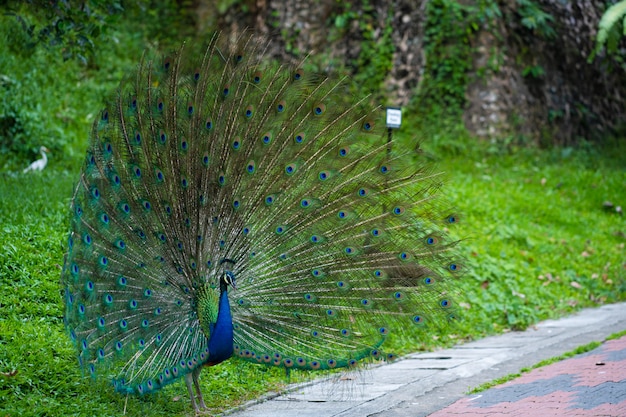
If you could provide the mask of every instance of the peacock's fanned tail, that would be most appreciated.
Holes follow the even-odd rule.
[[[435,199],[441,178],[422,164],[414,151],[388,142],[380,109],[371,105],[368,98],[352,99],[346,81],[306,74],[301,67],[277,64],[264,57],[266,43],[246,34],[231,42],[216,36],[203,56],[189,56],[184,48],[168,59],[144,60],[133,77],[125,81],[94,124],[87,156],[73,199],[69,249],[62,275],[65,290],[66,322],[78,350],[80,364],[89,374],[112,378],[118,391],[140,393],[155,390],[209,361],[208,341],[200,326],[196,309],[199,292],[219,287],[219,278],[227,266],[237,279],[237,290],[229,291],[234,330],[235,356],[268,365],[319,370],[352,365],[355,361],[381,355],[380,346],[388,334],[431,321],[444,322],[450,311],[446,282],[458,268],[450,250],[454,244],[441,231],[457,218],[439,208]]]

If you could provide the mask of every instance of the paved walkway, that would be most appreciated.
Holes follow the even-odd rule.
[[[535,369],[514,380],[475,395],[468,396],[441,410],[430,415],[432,417],[444,417],[461,415],[465,417],[530,416],[552,417],[571,416],[626,416],[626,336],[616,340],[608,341],[593,351],[547,366]]]
[[[542,360],[556,356],[593,341],[601,341],[611,334],[626,329],[626,302],[587,310],[563,319],[545,321],[523,332],[513,332],[480,340],[435,352],[410,355],[391,364],[376,367],[357,373],[348,374],[348,378],[335,379],[298,386],[281,395],[271,395],[225,414],[237,417],[412,417],[430,416],[437,417],[460,415],[469,416],[603,416],[626,417],[626,337],[605,343],[598,349],[552,365],[534,370],[513,381],[478,394],[466,396],[468,390],[481,384],[533,365]]]

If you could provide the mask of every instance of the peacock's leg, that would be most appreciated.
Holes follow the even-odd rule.
[[[192,385],[192,381],[196,380],[192,377],[193,373],[189,373],[185,375],[185,380],[192,405],[196,413],[200,411],[196,403]],[[204,404],[203,400],[201,398],[201,403]]]
[[[202,367],[197,367],[199,368],[194,369],[192,373],[193,381],[194,384],[197,392],[199,403],[200,410],[201,409],[206,409],[207,407],[204,402],[200,387],[198,378],[202,369]]]

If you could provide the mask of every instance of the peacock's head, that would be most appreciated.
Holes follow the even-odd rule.
[[[220,279],[220,289],[223,291],[227,290],[228,286],[230,286],[236,290],[235,278],[235,274],[227,268],[227,264],[235,265],[235,261],[231,259],[225,258],[220,260],[219,264],[224,265],[224,271]]]
[[[222,290],[226,290],[228,286],[230,286],[234,289],[236,290],[235,276],[233,272],[226,270],[223,274],[221,278],[221,285],[223,285]]]

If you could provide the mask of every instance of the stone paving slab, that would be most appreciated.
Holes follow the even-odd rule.
[[[485,382],[513,373],[548,358],[562,354],[591,341],[600,341],[612,333],[626,329],[626,302],[585,310],[564,319],[545,321],[523,332],[512,332],[475,341],[449,349],[433,352],[412,354],[391,364],[373,367],[364,371],[351,373],[349,377],[322,381],[294,387],[284,394],[252,402],[225,414],[237,417],[280,417],[284,416],[311,417],[418,417],[431,415],[462,398],[466,401],[465,394],[468,390]],[[558,391],[563,401],[555,401],[545,404],[534,402],[528,396],[522,401],[529,406],[532,413],[514,414],[528,416],[546,416],[565,402],[565,397],[575,395],[574,391]],[[615,410],[605,410],[600,407],[594,411],[612,415]],[[511,417],[510,414],[479,414],[494,416],[499,415]]]

